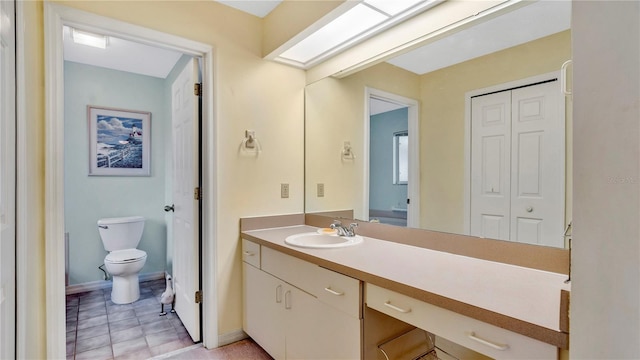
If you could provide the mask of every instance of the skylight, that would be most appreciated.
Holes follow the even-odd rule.
[[[445,0],[362,0],[356,5],[280,54],[275,60],[290,64],[302,68],[308,68],[333,55],[386,29]]]

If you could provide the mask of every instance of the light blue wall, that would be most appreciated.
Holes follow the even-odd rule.
[[[172,84],[185,67],[189,61],[193,59],[191,56],[183,55],[176,64],[173,69],[169,74],[164,82],[165,111],[167,115],[172,113]],[[172,204],[172,186],[173,182],[172,159],[172,147],[167,145],[165,149],[166,167],[165,194],[166,204]],[[165,213],[165,217],[167,228],[166,270],[169,274],[173,274],[172,269],[173,247],[172,225],[173,213]],[[172,143],[171,118],[169,117],[165,127],[165,136],[164,143],[168,145]]]
[[[371,116],[370,121],[370,189],[369,208],[377,210],[386,210],[390,211],[393,206],[399,206],[406,207],[407,191],[407,185],[393,185],[393,133],[401,131],[406,131],[408,128],[408,107]]]
[[[140,273],[164,271],[166,264],[166,226],[163,208],[165,204],[165,175],[167,159],[166,144],[166,127],[170,120],[170,114],[167,110],[164,79],[138,75],[70,62],[65,62],[65,214],[65,226],[69,236],[69,285],[102,280],[102,272],[97,268],[102,264],[106,254],[98,232],[96,222],[99,218],[138,215],[144,216],[146,220],[143,237],[138,247],[148,253],[147,263]],[[87,121],[87,105],[91,105],[151,112],[151,177],[88,176],[89,148]]]

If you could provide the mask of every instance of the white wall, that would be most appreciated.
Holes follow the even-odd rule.
[[[640,102],[640,2],[589,1],[573,1],[574,147],[574,188],[573,221],[572,280],[570,324],[570,356],[575,359],[640,359]]]
[[[139,215],[146,217],[144,233],[138,248],[147,252],[147,261],[141,273],[165,271],[166,255],[166,232],[163,195],[165,184],[165,125],[170,119],[166,112],[164,93],[164,79],[155,78],[81,64],[67,61],[64,69],[65,77],[65,228],[69,235],[69,285],[102,280],[103,273],[96,267],[102,265],[106,253],[99,235],[96,223],[99,218]],[[135,177],[107,176],[88,176],[89,156],[87,105],[151,112],[151,176]]]

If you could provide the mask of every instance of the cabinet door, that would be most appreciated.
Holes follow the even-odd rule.
[[[286,343],[287,359],[316,359],[320,360],[333,359],[360,359],[360,320],[323,303],[316,298],[294,287],[288,287],[285,293],[286,327]]]
[[[284,313],[284,286],[282,282],[274,277],[246,263],[243,263],[244,311],[243,329],[252,338],[272,356],[276,359],[285,359],[285,342],[284,323],[283,319]]]

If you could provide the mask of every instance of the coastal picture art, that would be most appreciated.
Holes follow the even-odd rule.
[[[151,113],[147,112],[88,106],[89,150],[89,175],[96,176],[150,176],[150,121]]]

